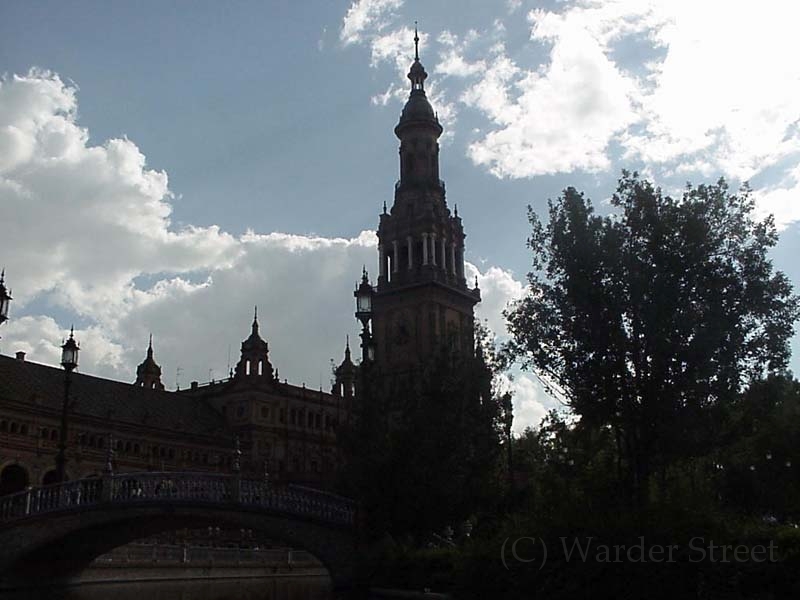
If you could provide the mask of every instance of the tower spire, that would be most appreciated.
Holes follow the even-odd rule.
[[[153,338],[152,332],[149,336],[149,342],[145,359],[137,368],[137,375],[134,385],[148,389],[159,390],[163,390],[164,386],[161,380],[161,367],[154,361]]]
[[[419,61],[419,52],[418,43],[419,45],[418,26],[417,21],[415,21],[415,35],[414,39],[415,45],[415,61]]]

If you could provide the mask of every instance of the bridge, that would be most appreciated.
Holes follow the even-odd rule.
[[[355,554],[356,505],[349,499],[322,491],[294,485],[275,485],[266,480],[242,479],[239,473],[227,474],[172,472],[151,472],[116,474],[107,472],[103,476],[34,488],[0,498],[0,581],[5,585],[28,584],[32,579],[68,582],[99,556],[117,547],[145,537],[182,528],[196,528],[211,525],[250,529],[270,539],[304,549],[318,558],[328,570],[336,588],[346,588],[352,583]]]

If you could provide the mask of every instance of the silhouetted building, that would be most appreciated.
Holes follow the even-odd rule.
[[[372,333],[370,342],[379,371],[391,385],[402,386],[418,367],[442,349],[472,353],[474,345],[474,305],[481,300],[478,287],[468,288],[464,270],[464,230],[456,208],[452,213],[447,204],[445,185],[439,174],[439,138],[443,130],[425,92],[424,83],[427,77],[417,50],[408,77],[411,83],[410,94],[394,132],[400,141],[400,179],[395,183],[394,202],[388,213],[385,206],[378,227],[379,272],[371,308]]]
[[[116,471],[158,470],[229,471],[235,438],[239,440],[243,475],[268,474],[278,480],[321,486],[331,485],[341,460],[336,443],[336,427],[350,418],[357,389],[359,367],[352,361],[349,339],[342,363],[335,368],[331,393],[282,382],[269,359],[269,344],[262,338],[256,313],[249,336],[242,342],[240,358],[230,378],[178,391],[165,391],[151,338],[144,361],[137,367],[134,385],[76,373],[71,376],[66,472],[69,479],[100,475],[106,463],[109,440],[113,439]],[[374,289],[365,270],[360,288],[372,301],[362,314],[362,357],[375,361],[379,373],[393,385],[399,385],[440,349],[473,352],[473,308],[480,299],[480,291],[467,285],[464,270],[464,230],[456,209],[451,212],[439,174],[439,143],[442,128],[427,98],[423,84],[427,76],[417,52],[409,73],[411,92],[394,132],[400,140],[400,180],[396,182],[392,209],[381,214],[378,230],[379,276]],[[64,389],[64,371],[26,361],[23,352],[15,359],[0,356],[0,495],[53,481]]]

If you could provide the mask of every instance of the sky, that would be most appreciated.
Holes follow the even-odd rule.
[[[1,328],[0,353],[27,352],[27,359],[57,366],[61,341],[73,323],[82,348],[80,371],[132,382],[151,333],[167,389],[225,377],[249,331],[255,304],[272,363],[284,379],[316,389],[330,387],[331,360],[341,361],[346,335],[357,336],[352,293],[364,263],[373,272],[377,263],[375,230],[383,202],[391,204],[399,167],[394,128],[407,94],[415,21],[419,21],[421,59],[429,74],[426,89],[444,127],[440,163],[450,206],[457,204],[467,235],[468,271],[479,278],[483,299],[476,313],[503,340],[503,308],[522,295],[529,266],[527,205],[544,216],[548,200],[570,185],[585,191],[602,213],[622,169],[641,171],[668,192],[679,194],[684,185],[727,179],[733,189],[749,181],[760,217],[773,214],[782,236],[771,257],[798,287],[800,280],[800,39],[795,30],[800,8],[787,1],[577,0],[530,2],[519,0],[401,0],[52,2],[4,0],[0,8],[0,260],[13,293],[10,320]],[[517,373],[503,384],[514,390],[517,433],[559,404],[531,373]],[[800,373],[800,337],[794,336],[791,368]]]

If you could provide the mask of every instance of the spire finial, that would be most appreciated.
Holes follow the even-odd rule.
[[[414,39],[415,45],[415,61],[419,61],[418,42],[419,44],[418,27],[417,21],[415,21],[415,35]]]
[[[367,283],[368,281],[368,275],[365,264],[362,267],[362,283]]]
[[[74,339],[74,325],[71,325],[70,335],[70,339]]]
[[[4,282],[5,270],[3,266],[2,271],[0,271],[0,284],[3,284]]]
[[[458,217],[458,208],[456,203],[454,206],[454,216],[457,217]]]
[[[254,308],[254,317],[252,325],[252,331],[253,335],[258,334],[259,328],[257,312],[257,304]]]
[[[152,359],[153,355],[153,337],[152,332],[149,336],[149,343],[147,351],[147,357]]]
[[[383,214],[387,214],[387,207],[385,199],[383,202]]]

